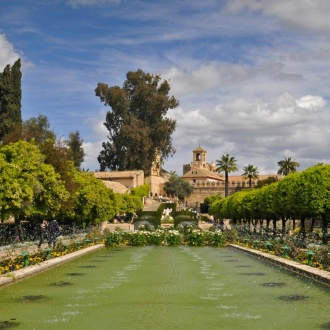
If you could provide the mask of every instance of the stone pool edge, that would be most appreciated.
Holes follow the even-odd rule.
[[[47,260],[39,264],[26,267],[19,270],[8,273],[0,276],[0,288],[7,285],[12,284],[25,278],[46,270],[50,268],[69,261],[91,252],[104,248],[104,244],[98,244],[93,246],[67,254],[66,255]]]
[[[283,258],[259,251],[251,249],[234,244],[229,244],[228,246],[245,252],[254,256],[259,257],[268,261],[278,266],[282,267],[291,271],[312,279],[325,285],[330,286],[330,272],[322,270],[306,265],[304,265],[294,261],[285,259]]]

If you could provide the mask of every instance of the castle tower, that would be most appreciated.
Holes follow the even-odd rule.
[[[206,155],[207,151],[201,147],[200,146],[193,150],[193,158],[192,167],[203,168],[207,168],[206,157]]]

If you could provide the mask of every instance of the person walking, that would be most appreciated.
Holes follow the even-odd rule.
[[[54,249],[56,246],[56,242],[58,235],[59,237],[60,231],[59,226],[55,218],[49,223],[48,228],[49,236],[49,240],[48,244],[50,248],[52,246]]]
[[[43,243],[44,239],[48,242],[49,241],[48,228],[48,221],[44,219],[40,225],[39,232],[39,238],[38,248],[40,248],[42,243]]]

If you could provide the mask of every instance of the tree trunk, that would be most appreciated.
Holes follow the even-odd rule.
[[[328,220],[325,212],[321,215],[322,219],[322,244],[327,245],[328,241]]]
[[[263,223],[264,219],[260,219],[259,233],[262,234],[263,230]]]
[[[286,223],[287,219],[283,216],[282,217],[282,238],[285,239],[286,235]]]
[[[273,237],[276,237],[277,225],[277,220],[275,217],[273,220]]]
[[[21,224],[21,220],[19,216],[15,217],[15,240],[23,241],[23,234]]]
[[[306,235],[305,225],[305,221],[306,217],[304,216],[303,216],[301,218],[301,232],[303,240],[304,242]]]
[[[310,229],[311,234],[312,233],[314,229],[315,222],[315,218],[312,218]]]
[[[226,170],[225,175],[225,197],[229,196],[228,195],[228,188],[229,182],[228,177],[228,173]]]

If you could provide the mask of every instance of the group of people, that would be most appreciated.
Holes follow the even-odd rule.
[[[51,247],[55,248],[56,244],[57,237],[60,235],[60,230],[59,225],[56,220],[57,219],[54,219],[49,222],[47,220],[43,220],[41,224],[40,225],[40,239],[38,245],[39,249],[45,240],[48,242],[48,246]]]

